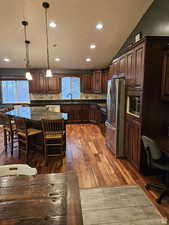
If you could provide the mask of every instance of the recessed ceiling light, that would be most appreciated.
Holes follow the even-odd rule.
[[[8,58],[4,58],[3,61],[5,62],[9,62],[11,60]]]
[[[54,22],[50,22],[49,25],[50,27],[55,28],[56,27],[56,23]]]
[[[99,31],[100,30],[103,28],[103,24],[100,23],[96,25],[96,27]]]
[[[91,58],[86,58],[86,62],[91,62]]]
[[[56,59],[55,57],[55,61],[59,62],[61,60],[58,56]]]
[[[96,44],[91,44],[90,47],[91,49],[95,49],[96,48]]]

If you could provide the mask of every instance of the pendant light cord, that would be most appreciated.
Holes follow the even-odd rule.
[[[27,40],[27,31],[26,27],[28,24],[28,22],[26,21],[22,21],[22,23],[24,26],[24,31],[25,43],[25,47],[26,53],[25,51],[26,55],[26,69],[29,69],[29,62],[30,64],[29,55],[29,47],[30,41]]]
[[[49,69],[50,68],[49,57],[49,46],[48,33],[48,27],[47,26],[48,22],[47,9],[46,7],[45,9],[45,16],[46,30],[46,40],[47,54],[47,68]]]

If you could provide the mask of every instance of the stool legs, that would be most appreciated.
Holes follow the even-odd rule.
[[[4,141],[5,153],[7,153],[7,133],[5,129],[4,130]]]
[[[14,143],[14,133],[12,132],[10,136],[11,136],[11,154],[13,157],[13,149],[14,145],[13,147]]]
[[[8,131],[4,129],[4,143],[5,153],[7,153],[8,144],[10,144],[11,150],[11,155],[13,155],[14,141],[14,133],[13,132],[11,133]]]

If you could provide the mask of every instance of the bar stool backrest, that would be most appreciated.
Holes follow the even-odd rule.
[[[27,125],[26,120],[25,118],[21,118],[15,117],[15,121],[16,127],[17,132],[24,132],[27,137],[27,131],[28,133],[27,129]]]
[[[52,132],[61,133],[64,131],[65,131],[65,126],[64,119],[50,120],[42,119],[42,124],[43,132],[46,133]]]

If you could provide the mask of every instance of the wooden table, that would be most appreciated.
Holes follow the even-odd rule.
[[[24,176],[4,177],[0,178],[0,224],[3,225],[66,225],[83,225],[82,217],[78,184],[76,175],[72,172],[61,174],[43,174],[35,176]]]

